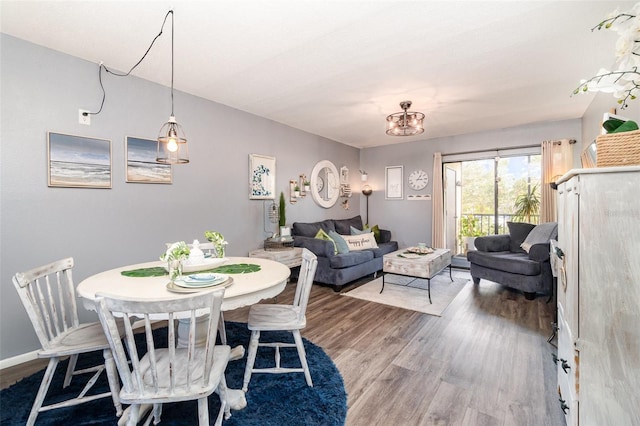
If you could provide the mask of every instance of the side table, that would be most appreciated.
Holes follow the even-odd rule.
[[[249,252],[249,258],[260,258],[269,259],[281,263],[290,268],[301,266],[302,262],[302,247],[294,247],[289,249],[268,251],[263,249],[257,249]]]

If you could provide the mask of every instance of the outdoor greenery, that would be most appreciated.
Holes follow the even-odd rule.
[[[459,238],[468,237],[475,237],[482,236],[483,234],[480,228],[479,220],[475,216],[471,215],[467,215],[460,218],[460,227]]]
[[[536,216],[539,214],[540,204],[539,192],[538,185],[534,185],[529,191],[518,196],[515,203],[514,221],[523,221],[531,223],[532,219],[532,216]]]
[[[459,236],[475,236],[467,233],[473,228],[476,234],[485,235],[507,232],[506,223],[520,212],[526,212],[519,207],[526,201],[522,198],[526,194],[529,207],[533,207],[537,199],[537,209],[527,209],[528,213],[521,215],[531,223],[537,223],[538,219],[541,170],[541,155],[536,155],[521,157],[502,157],[497,160],[498,228],[496,233],[494,221],[495,210],[494,201],[495,190],[494,185],[496,180],[495,173],[496,163],[493,158],[473,161],[465,161],[460,164],[461,206],[461,215],[459,227]],[[476,220],[471,229],[467,217],[474,214]]]

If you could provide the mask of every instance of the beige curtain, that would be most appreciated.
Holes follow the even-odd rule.
[[[556,200],[557,192],[550,187],[549,183],[554,182],[572,168],[573,164],[573,143],[576,143],[567,139],[555,141],[542,141],[542,177],[540,219],[541,223],[556,221]]]
[[[432,211],[432,247],[441,248],[445,248],[444,223],[443,181],[442,170],[442,156],[440,152],[434,153],[433,170]]]

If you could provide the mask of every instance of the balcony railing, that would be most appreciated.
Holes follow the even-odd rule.
[[[498,229],[495,233],[494,220],[495,215],[491,214],[486,214],[466,213],[461,216],[467,217],[472,216],[477,220],[476,227],[483,235],[502,234],[508,233],[507,222],[513,221],[514,215],[512,214],[498,214]],[[539,224],[540,216],[538,215],[532,215],[530,219],[530,223]]]

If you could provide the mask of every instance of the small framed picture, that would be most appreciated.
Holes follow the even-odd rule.
[[[385,169],[385,199],[390,200],[403,200],[403,166],[387,166]]]
[[[340,169],[340,183],[341,185],[348,184],[349,182],[349,170],[346,166],[342,166]]]
[[[276,158],[268,156],[256,154],[249,154],[249,177],[250,199],[275,199],[276,165]]]
[[[52,132],[48,132],[47,139],[48,171],[48,187],[57,187],[102,188],[108,189],[112,187],[111,141],[109,140],[70,135]]]
[[[172,184],[172,166],[169,164],[161,164],[156,162],[157,148],[157,141],[155,140],[127,136],[125,139],[126,182],[131,183],[151,183]]]
[[[290,237],[291,235],[291,229],[290,227],[282,226],[280,228],[280,236],[283,237]]]

